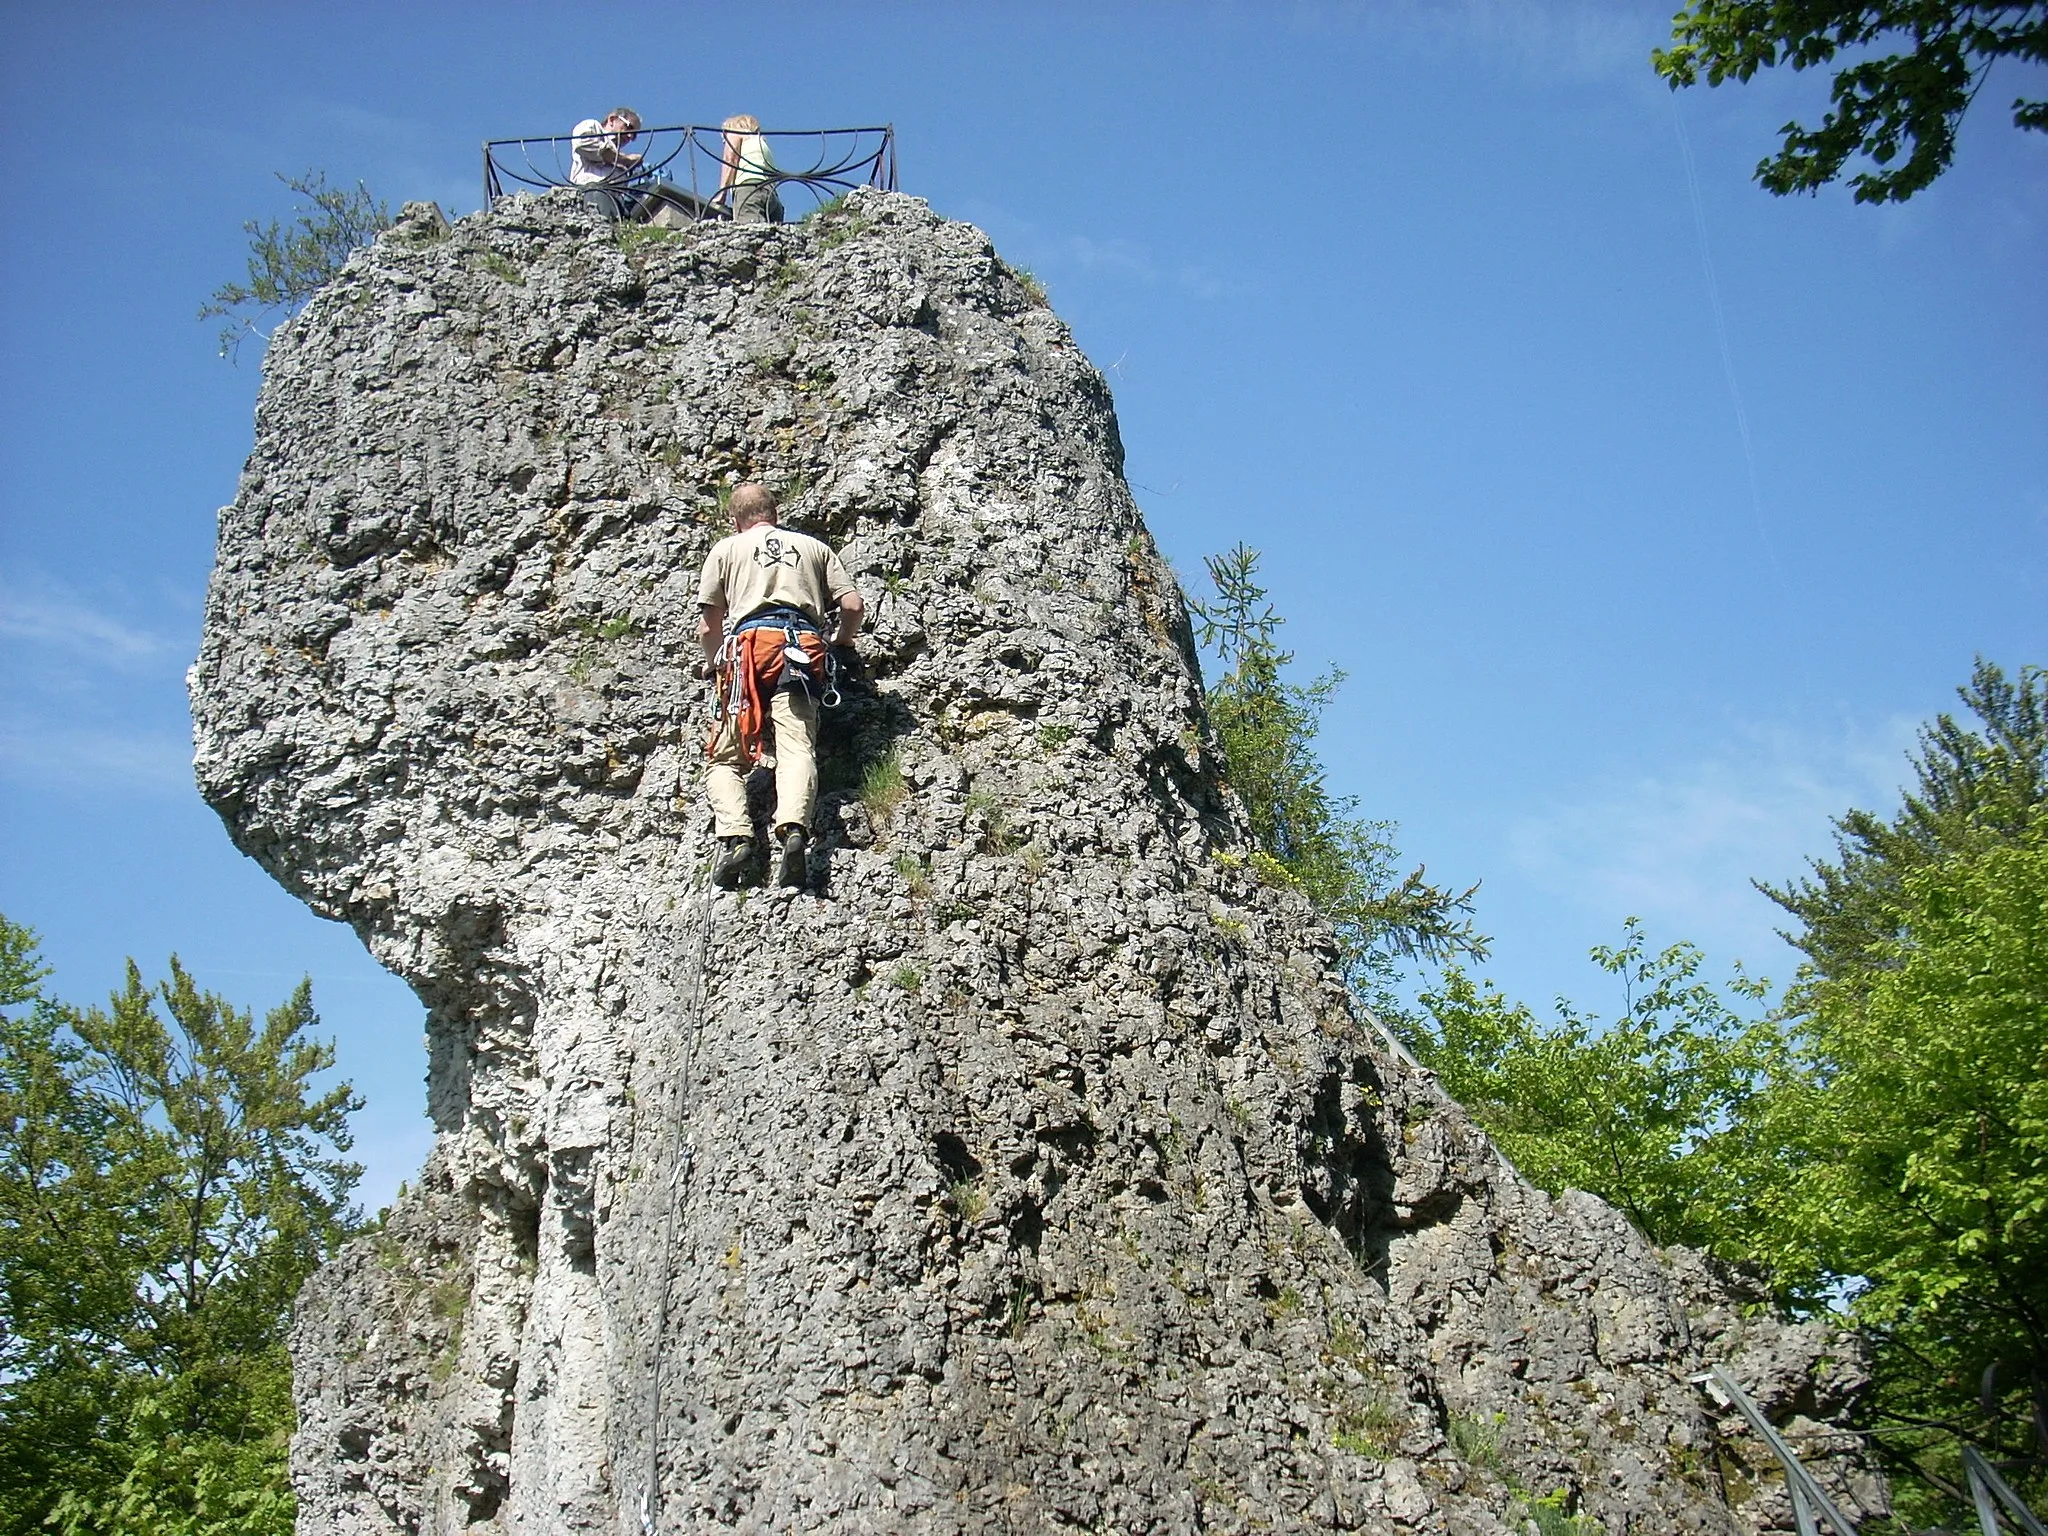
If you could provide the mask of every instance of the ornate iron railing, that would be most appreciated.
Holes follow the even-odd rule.
[[[787,211],[792,219],[861,185],[896,191],[898,168],[893,124],[874,127],[762,132],[776,165],[771,178],[778,195],[797,203]],[[724,131],[716,126],[682,125],[640,129],[633,144],[641,163],[603,190],[645,194],[660,185],[687,195],[687,199],[667,198],[701,219],[729,217],[718,196],[724,163]],[[511,192],[571,187],[574,134],[488,140],[483,143],[483,173],[486,208]]]

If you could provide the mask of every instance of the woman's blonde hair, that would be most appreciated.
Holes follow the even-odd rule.
[[[728,117],[721,125],[724,130],[751,133],[760,131],[760,121],[751,114],[741,113]]]

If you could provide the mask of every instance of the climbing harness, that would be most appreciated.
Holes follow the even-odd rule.
[[[673,1250],[675,1231],[695,1150],[687,1132],[691,1112],[696,1062],[703,1024],[703,986],[708,950],[712,885],[707,871],[701,871],[699,898],[696,905],[697,933],[694,958],[687,967],[689,990],[683,1016],[688,1023],[681,1036],[685,1044],[682,1068],[672,1094],[675,1109],[668,1128],[668,1142],[673,1150],[660,1249],[661,1280],[645,1411],[648,1445],[639,1513],[642,1536],[654,1536],[659,1509],[664,1347],[670,1319],[674,1278]]]
[[[814,620],[797,608],[777,608],[749,616],[728,631],[714,659],[718,711],[706,742],[707,758],[716,752],[719,739],[730,722],[747,764],[757,766],[772,749],[774,727],[768,703],[779,689],[799,688],[826,709],[840,706],[839,663]]]

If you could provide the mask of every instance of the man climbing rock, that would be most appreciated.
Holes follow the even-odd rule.
[[[729,504],[736,531],[713,546],[700,579],[698,640],[705,660],[699,674],[717,677],[718,713],[708,744],[707,788],[721,850],[712,877],[722,888],[737,886],[753,853],[753,834],[746,801],[745,775],[758,765],[774,768],[776,884],[792,888],[805,883],[806,833],[816,793],[815,751],[821,698],[829,691],[834,663],[828,646],[850,645],[859,632],[865,606],[838,555],[821,540],[779,525],[777,501],[765,486],[749,482],[733,490]]]

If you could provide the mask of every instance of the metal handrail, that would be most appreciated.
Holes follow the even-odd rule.
[[[771,178],[777,189],[804,188],[819,205],[862,185],[895,191],[898,184],[897,147],[892,123],[871,127],[761,131],[777,163]],[[647,144],[640,163],[628,177],[604,185],[630,190],[662,180],[687,191],[697,203],[708,208],[717,196],[724,149],[724,128],[702,124],[638,129],[637,138]],[[577,185],[569,177],[576,134],[566,134],[485,140],[482,146],[485,207],[489,208],[510,191],[526,189],[541,191]]]
[[[1999,1515],[1993,1499],[2002,1504],[2028,1536],[2048,1536],[2048,1530],[2003,1479],[1987,1459],[1974,1446],[1964,1445],[1961,1452],[1968,1484],[1983,1536],[1999,1536]]]
[[[1820,1536],[1814,1522],[1816,1512],[1841,1536],[1857,1536],[1856,1528],[1826,1494],[1760,1409],[1721,1366],[1714,1365],[1695,1381],[1710,1385],[1727,1400],[1769,1446],[1783,1467],[1799,1536]]]

